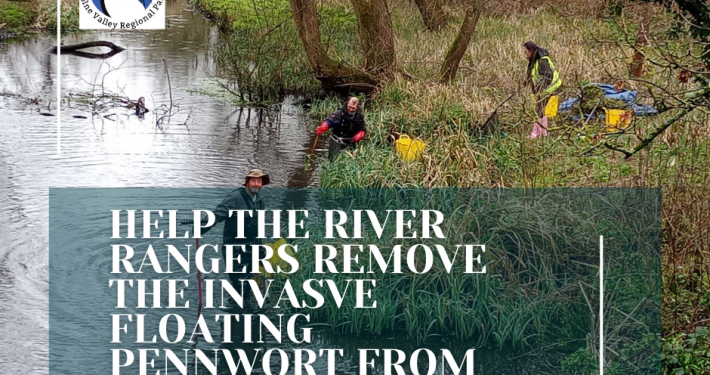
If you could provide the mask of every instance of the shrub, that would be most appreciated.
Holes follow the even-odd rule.
[[[12,30],[27,26],[31,22],[32,18],[28,11],[13,4],[4,3],[0,3],[0,24],[7,24],[4,26]]]

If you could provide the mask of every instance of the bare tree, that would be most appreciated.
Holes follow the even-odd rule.
[[[645,70],[645,56],[642,50],[649,44],[648,35],[648,29],[650,22],[650,18],[651,6],[646,5],[642,14],[642,18],[636,41],[636,50],[630,68],[630,75],[637,78],[643,77]]]
[[[482,11],[482,0],[464,0],[466,12],[459,32],[456,38],[450,46],[440,70],[440,82],[445,83],[452,81],[455,78],[460,62],[466,51],[472,36],[476,28],[478,20]]]
[[[317,78],[321,83],[325,91],[342,91],[346,92],[356,88],[362,91],[371,91],[378,82],[376,77],[361,70],[339,63],[326,54],[321,43],[316,6],[316,0],[290,0],[292,15],[302,42],[310,65]]]
[[[371,73],[388,75],[396,70],[396,59],[394,38],[394,34],[390,14],[386,0],[351,0],[358,20],[358,32],[365,59],[365,70]]]
[[[647,94],[652,97],[659,114],[665,113],[665,121],[655,124],[645,135],[637,134],[637,141],[630,145],[614,137],[609,137],[598,144],[622,153],[627,159],[645,149],[674,124],[683,120],[692,121],[700,124],[705,122],[710,109],[710,7],[705,0],[641,0],[641,2],[657,3],[664,6],[675,18],[673,27],[669,30],[647,26],[644,35],[647,41],[644,47],[648,53],[642,53],[643,63],[653,65],[658,77],[678,77],[676,81],[672,79],[656,82],[632,76],[631,80],[647,90]],[[674,39],[669,37],[669,32],[687,34],[693,39],[688,48],[676,48]],[[625,34],[620,45],[626,48],[634,48],[639,54],[638,43],[629,35]],[[651,25],[650,18],[646,20]],[[688,83],[692,78],[693,84]],[[665,18],[660,22],[667,22]]]
[[[448,18],[443,10],[442,5],[440,0],[414,0],[424,23],[428,30],[433,31],[439,30],[441,28],[448,22]]]

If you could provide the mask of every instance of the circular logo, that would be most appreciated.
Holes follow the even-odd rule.
[[[165,0],[80,0],[80,5],[83,9],[80,13],[80,28],[85,29],[134,29],[138,28],[151,29],[165,29],[165,9],[164,4]]]
[[[107,8],[107,3],[112,3],[112,0],[92,0],[93,3],[98,10],[103,14],[108,17],[112,17],[110,12],[112,11]],[[143,6],[143,10],[147,10],[153,0],[128,0],[126,1],[122,1],[122,3],[129,1],[136,1]],[[117,9],[113,9],[117,11],[120,9],[116,8]],[[137,13],[136,16],[140,16]],[[117,5],[119,4],[114,4]]]

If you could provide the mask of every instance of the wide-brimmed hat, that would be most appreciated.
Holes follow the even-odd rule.
[[[250,178],[262,178],[262,185],[268,185],[270,182],[269,175],[265,173],[260,169],[254,169],[250,170],[246,177],[246,181]]]

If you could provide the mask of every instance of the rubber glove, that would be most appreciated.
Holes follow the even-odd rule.
[[[357,132],[353,138],[353,142],[357,142],[361,141],[364,137],[366,133],[363,131],[359,131],[358,134]]]
[[[327,122],[323,122],[316,130],[316,134],[318,135],[322,135],[324,133],[329,130],[329,126]]]

